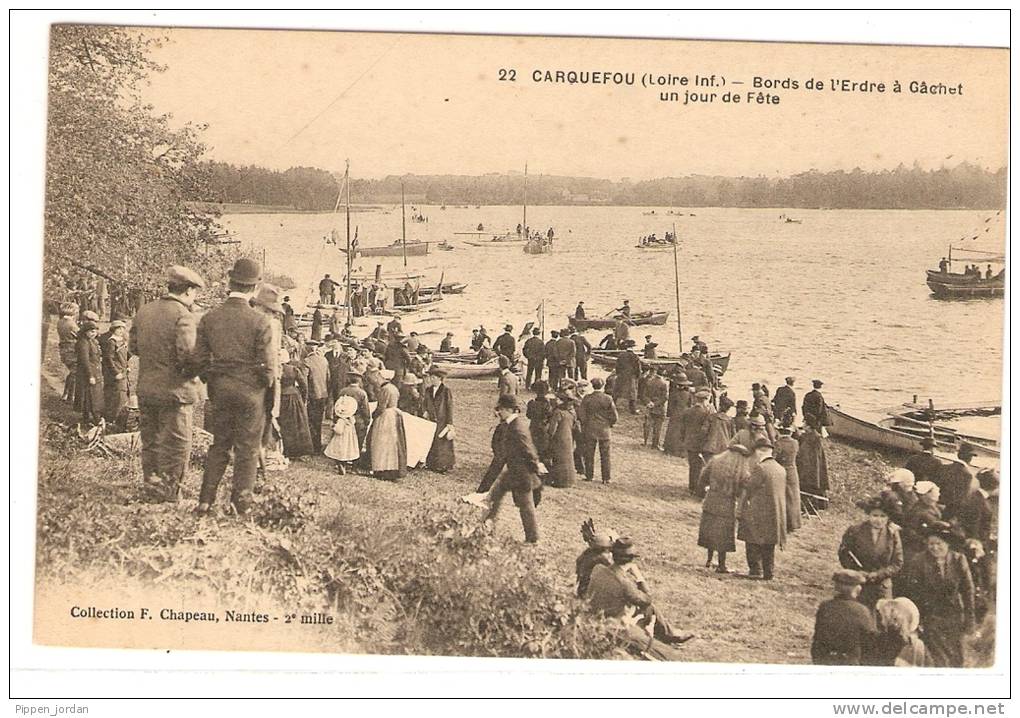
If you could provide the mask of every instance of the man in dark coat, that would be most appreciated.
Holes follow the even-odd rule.
[[[497,402],[495,412],[502,426],[493,437],[494,457],[485,476],[497,476],[489,491],[487,499],[482,500],[489,508],[485,521],[495,522],[502,500],[507,492],[511,493],[520,513],[526,542],[537,543],[539,536],[536,513],[536,493],[540,496],[541,481],[538,476],[540,469],[539,460],[526,423],[520,417],[517,399],[511,396],[501,396]]]
[[[527,368],[525,380],[525,386],[530,389],[534,382],[542,379],[543,364],[545,356],[545,345],[540,336],[541,330],[535,327],[532,331],[532,336],[527,339],[524,344],[522,350],[524,356],[527,361]]]
[[[772,399],[773,415],[781,426],[785,422],[792,423],[796,415],[796,394],[793,387],[795,382],[795,378],[791,376],[785,377],[785,384],[776,389],[775,394]]]
[[[191,308],[200,288],[204,287],[204,282],[198,274],[186,267],[174,266],[168,269],[168,292],[162,297],[141,307],[133,320],[129,335],[129,352],[139,357],[139,373],[136,391],[138,397],[143,479],[152,496],[164,501],[175,500],[190,458],[191,450],[193,404],[197,401],[199,390],[195,357],[197,322]]]
[[[737,538],[745,542],[750,577],[772,580],[774,572],[774,558],[776,546],[784,547],[786,536],[786,471],[772,456],[772,443],[765,437],[760,437],[755,443],[749,478],[742,493]]]
[[[505,356],[512,364],[516,351],[516,341],[512,333],[513,329],[512,325],[507,324],[504,328],[504,333],[498,336],[493,345],[493,349],[497,355]]]
[[[659,450],[663,426],[666,418],[669,389],[668,383],[653,370],[649,370],[645,383],[644,399],[646,403],[646,414],[644,430],[644,445]]]
[[[618,420],[618,415],[615,403],[603,390],[603,380],[595,376],[591,381],[592,392],[581,399],[578,409],[578,417],[581,427],[583,460],[585,480],[592,481],[594,476],[594,462],[596,445],[599,451],[602,482],[606,484],[610,483],[611,477],[610,458],[611,430]]]
[[[555,350],[557,361],[560,367],[560,377],[563,378],[573,379],[575,373],[577,348],[574,342],[570,339],[569,335],[570,329],[567,328],[560,331],[560,335],[555,346]]]
[[[843,569],[833,574],[836,597],[821,604],[817,612],[811,649],[812,661],[815,665],[860,665],[862,656],[877,633],[872,613],[856,599],[860,592],[864,578],[859,572]]]
[[[943,519],[948,521],[955,517],[965,504],[968,497],[979,489],[976,474],[969,461],[976,455],[974,447],[964,442],[957,451],[958,460],[942,467],[939,472],[932,480],[940,489],[941,502],[945,507],[942,513]]]
[[[648,359],[657,359],[657,348],[658,344],[652,341],[652,335],[645,335],[646,342],[643,348],[643,358]]]
[[[425,417],[436,424],[436,429],[432,444],[426,460],[427,469],[441,473],[445,473],[454,467],[455,459],[453,430],[454,413],[452,392],[445,384],[446,371],[438,367],[432,367],[428,376],[428,386],[424,389],[423,404]]]
[[[318,287],[320,295],[320,304],[335,304],[335,287],[340,285],[333,280],[331,278],[329,274],[325,274],[322,280],[320,280]]]
[[[574,314],[574,319],[585,319],[586,317],[583,301],[579,301]]]
[[[447,332],[445,336],[441,341],[440,346],[438,351],[442,353],[452,353],[459,350],[453,345],[454,335],[452,332]]]
[[[550,339],[545,343],[544,350],[545,361],[548,368],[549,379],[548,380],[550,388],[554,391],[558,390],[560,380],[564,376],[562,367],[559,362],[556,350],[556,346],[559,339],[559,332],[553,329],[550,334]]]
[[[619,352],[615,368],[616,377],[613,396],[615,401],[627,399],[630,414],[639,414],[641,410],[637,409],[637,395],[638,383],[641,373],[641,366],[640,359],[633,350],[634,344],[633,340],[626,340],[623,346],[624,351]]]
[[[710,419],[713,413],[708,404],[711,394],[707,388],[701,388],[694,393],[694,403],[680,415],[684,448],[686,452],[689,471],[688,482],[688,488],[690,495],[699,497],[703,494],[700,480],[700,475],[704,465],[703,451],[710,425]]]
[[[824,385],[820,379],[812,380],[813,390],[805,395],[802,404],[802,415],[805,424],[820,434],[823,427],[831,426],[832,422],[828,416],[825,400],[819,389]]]
[[[224,303],[205,314],[199,324],[196,348],[196,355],[202,378],[207,382],[211,407],[208,424],[214,438],[207,456],[197,512],[200,516],[207,514],[215,503],[217,491],[232,452],[234,463],[231,505],[238,515],[244,515],[250,507],[266,410],[265,393],[274,380],[273,369],[279,349],[273,345],[273,333],[268,317],[250,306],[249,300],[261,276],[261,266],[253,260],[242,257],[229,272],[229,295]]]
[[[592,349],[590,342],[581,334],[574,329],[570,329],[570,339],[575,343],[575,360],[574,379],[588,379],[588,364]]]
[[[913,473],[915,482],[926,481],[936,482],[945,463],[933,455],[936,443],[931,437],[926,437],[920,440],[921,452],[910,457],[904,467]]]
[[[383,360],[385,368],[394,371],[394,383],[399,385],[406,373],[411,362],[411,357],[404,342],[402,334],[397,334],[388,342],[384,355]]]
[[[354,399],[357,403],[358,408],[355,414],[355,430],[361,451],[365,449],[365,443],[369,425],[371,423],[372,413],[367,393],[362,387],[363,379],[361,375],[354,371],[350,371],[347,375],[347,386],[340,390],[337,398],[344,396],[348,396]]]
[[[308,388],[306,408],[313,450],[317,454],[322,453],[322,425],[327,401],[330,396],[330,371],[329,364],[323,353],[321,344],[311,341],[307,343],[311,350],[305,357],[303,362],[308,374],[307,382]]]

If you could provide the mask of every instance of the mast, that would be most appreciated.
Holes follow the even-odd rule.
[[[405,202],[404,182],[401,182],[401,199],[402,221],[402,244],[403,264],[406,269],[407,264],[406,243],[406,225]]]
[[[350,216],[350,189],[349,166],[349,160],[347,160],[345,174],[346,196],[345,206],[346,222],[346,294],[347,316],[347,323],[353,326],[352,303],[351,270],[352,266],[351,245]]]
[[[525,241],[529,239],[527,221],[527,164],[526,162],[524,173],[524,187],[523,210],[523,233]]]
[[[675,274],[676,309],[677,315],[677,326],[679,346],[679,352],[683,353],[682,326],[681,322],[680,305],[679,278],[678,267],[678,240],[675,223],[673,223],[674,270]]]

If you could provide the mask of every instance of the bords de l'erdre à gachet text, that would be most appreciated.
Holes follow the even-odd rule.
[[[498,68],[496,78],[499,82],[532,84],[537,86],[625,88],[629,87],[649,89],[656,93],[658,101],[686,105],[721,103],[753,105],[779,105],[786,93],[795,92],[803,94],[832,93],[844,95],[880,95],[887,94],[925,98],[962,97],[965,92],[963,82],[950,82],[940,79],[878,79],[839,77],[808,77],[800,79],[790,77],[752,76],[750,80],[729,78],[722,73],[686,74],[599,69],[538,68],[520,73],[516,67]]]

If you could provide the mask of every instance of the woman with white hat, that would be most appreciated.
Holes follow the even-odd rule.
[[[908,598],[902,596],[894,599],[880,599],[876,606],[878,633],[874,642],[869,664],[886,666],[907,667],[929,667],[933,665],[924,643],[917,634],[920,623],[920,613],[916,605]]]

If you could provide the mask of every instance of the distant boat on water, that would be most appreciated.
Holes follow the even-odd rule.
[[[1005,257],[998,253],[979,250],[954,248],[950,245],[948,256],[941,261],[938,270],[926,270],[926,283],[936,298],[945,299],[963,299],[997,297],[1004,296],[1005,278],[1005,266],[998,272],[989,277],[987,270],[983,275],[979,267],[976,272],[954,273],[950,271],[953,260],[953,251],[957,251],[957,262],[961,253],[966,257],[961,261],[1004,265]],[[973,255],[980,255],[977,259]]]

